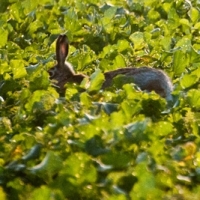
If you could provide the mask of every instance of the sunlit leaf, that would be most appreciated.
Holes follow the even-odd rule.
[[[143,48],[145,46],[144,39],[144,34],[141,32],[137,32],[133,33],[131,36],[130,34],[130,39],[133,43],[134,44],[134,48],[135,50],[139,50]]]
[[[185,19],[180,19],[180,23],[183,25],[188,26],[186,27],[190,27],[190,23],[189,20]]]
[[[136,101],[132,101],[128,100],[126,101],[127,100],[123,101],[121,105],[122,109],[127,117],[131,117],[130,118],[135,114],[141,110],[141,105]]]
[[[105,79],[104,76],[100,70],[96,70],[90,77],[90,86],[88,90],[89,92],[101,90],[99,89],[101,88],[103,83]]]
[[[6,198],[7,200],[6,195],[2,188],[0,188],[0,199],[2,200],[6,200]]]
[[[42,186],[42,187],[35,189],[29,196],[30,198],[28,199],[33,200],[41,200],[45,199],[47,200],[51,200],[53,196],[53,199],[56,200],[63,200],[65,199],[60,191],[56,190],[53,190],[46,186]]]
[[[49,85],[49,74],[45,71],[38,71],[30,77],[30,87],[32,91],[40,89],[42,90],[43,89],[47,89],[47,88]]]
[[[112,6],[104,12],[104,17],[110,19],[112,19],[115,15],[117,8],[118,7]]]
[[[170,29],[176,29],[179,25],[179,19],[180,19],[177,13],[177,12],[176,8],[172,7],[171,7],[168,12],[168,24]]]
[[[191,106],[191,107],[198,108],[200,107],[200,91],[195,89],[193,89],[189,91],[187,95],[187,99],[189,103]]]
[[[150,10],[148,13],[148,18],[153,21],[157,20],[161,17],[160,16],[159,12],[158,12],[154,10]]]
[[[182,37],[184,38],[180,39],[176,45],[176,47],[180,47],[183,52],[187,52],[191,51],[192,46],[191,42],[191,38],[190,40],[189,36],[185,37]]]
[[[92,105],[91,104],[91,101],[90,96],[86,93],[81,93],[80,98],[82,104],[88,106]]]
[[[70,9],[68,9],[64,16],[64,18],[65,24],[68,30],[68,31],[72,32],[72,31],[76,32],[80,30],[81,28],[78,18],[77,14],[72,6]]]
[[[192,63],[196,63],[200,62],[199,54],[198,50],[197,52],[194,48],[191,48],[190,57],[191,55],[191,61]]]
[[[121,52],[125,51],[130,48],[130,43],[129,45],[128,41],[124,40],[119,40],[117,44],[117,49],[120,53]]]
[[[184,89],[189,87],[193,85],[198,81],[198,77],[196,75],[186,74],[185,74],[181,80],[180,83],[182,87],[183,89],[184,87]]]
[[[8,36],[8,31],[2,28],[0,28],[0,39],[1,37],[0,43],[0,47],[2,47],[6,45],[7,44]]]
[[[157,135],[164,136],[172,133],[173,131],[173,126],[170,122],[166,122],[160,121],[159,123],[155,124],[155,129],[154,127],[155,135]]]
[[[125,116],[124,116],[123,112],[113,112],[111,115],[111,120],[110,118],[111,122],[110,120],[111,125],[115,127],[115,128],[119,128],[120,127],[124,124],[125,120]]]
[[[189,12],[190,19],[191,19],[193,23],[196,23],[199,18],[199,10],[194,7],[191,7],[190,11]]]
[[[114,61],[114,65],[118,67],[125,67],[126,65],[125,61],[122,55],[118,55],[118,57],[117,55]]]
[[[144,199],[148,198],[153,199],[160,198],[163,193],[163,191],[159,190],[159,189],[156,184],[156,177],[151,173],[148,170],[145,165],[146,165],[145,162],[139,164],[136,169],[136,176],[139,180],[134,186],[132,191],[131,192],[131,197],[135,199]],[[140,189],[141,187],[142,189],[142,190]]]
[[[71,180],[73,184],[81,184],[85,182],[89,182],[92,183],[96,181],[97,176],[95,167],[91,164],[91,161],[88,155],[83,153],[77,153],[70,156],[69,157],[66,162],[65,173],[66,173],[70,176],[74,176],[74,181],[72,178]]]
[[[39,111],[46,110],[50,109],[55,102],[55,98],[50,92],[42,90],[38,90],[34,92],[33,93],[29,98],[28,102],[25,105],[25,106],[27,110],[27,112],[35,111],[37,110]]]
[[[27,75],[27,74],[24,63],[20,60],[11,60],[10,63],[14,76],[14,79],[22,78],[23,77]]]
[[[184,52],[180,50],[179,50],[175,52],[173,58],[173,69],[175,74],[177,74],[177,75],[182,73],[189,64],[189,56]]]

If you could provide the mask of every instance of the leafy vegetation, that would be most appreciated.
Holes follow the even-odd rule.
[[[2,0],[0,8],[0,138],[0,199],[20,200],[25,199],[32,200],[49,199],[62,200],[66,199],[117,200],[132,199],[136,200],[149,199],[199,199],[200,193],[200,133],[200,93],[199,89],[200,67],[200,41],[199,37],[200,29],[200,2],[196,0],[191,1],[181,0],[137,0],[133,1],[101,0],[42,0],[38,1],[22,0]],[[119,85],[117,78],[113,87],[103,91],[99,90],[103,76],[103,72],[127,66],[147,66],[162,69],[168,73],[174,83],[173,102],[169,104],[155,93],[146,93],[138,90],[134,84]],[[71,44],[69,60],[73,65],[75,70],[90,76],[91,82],[83,82],[80,86],[67,83],[65,96],[60,97],[49,78],[47,70],[55,64],[55,40],[60,33],[66,33]]]

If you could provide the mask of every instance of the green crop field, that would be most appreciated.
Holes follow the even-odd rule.
[[[200,69],[200,0],[74,0],[0,0],[0,182],[0,200],[200,200],[200,195]],[[147,66],[158,69],[162,69],[171,79],[174,85],[173,96],[173,101],[169,102],[154,92],[141,91],[135,84],[124,82],[120,77],[115,79],[112,86],[104,90],[100,89],[105,77],[102,73],[127,66],[134,67]],[[48,70],[55,65],[55,42],[59,34],[66,34],[70,42],[68,61],[73,65],[75,72],[87,75],[90,80],[84,80],[80,85],[67,82],[65,94],[61,96],[56,89],[54,81],[50,80]]]

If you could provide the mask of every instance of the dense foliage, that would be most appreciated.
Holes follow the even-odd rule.
[[[0,11],[0,200],[41,200],[87,199],[96,200],[105,199],[114,200],[135,199],[133,200],[160,199],[168,200],[175,199],[199,199],[200,193],[200,134],[200,92],[199,88],[200,68],[200,2],[196,0],[191,1],[181,0],[80,0],[1,0]],[[172,79],[175,87],[173,94],[173,102],[168,103],[156,94],[142,92],[133,84],[120,84],[121,80],[116,79],[113,86],[103,91],[99,90],[103,79],[103,72],[127,66],[147,66],[163,69]],[[90,82],[84,82],[80,85],[68,84],[65,96],[60,97],[49,77],[47,70],[55,64],[55,40],[60,33],[66,33],[71,43],[68,61],[72,63],[75,70],[90,76]]]

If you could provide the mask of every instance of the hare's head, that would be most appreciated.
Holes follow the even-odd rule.
[[[67,82],[71,82],[80,83],[83,79],[85,76],[81,74],[80,75],[76,75],[71,64],[70,63],[65,61],[66,57],[67,57],[69,48],[69,44],[68,39],[66,35],[60,35],[57,40],[56,45],[56,56],[57,64],[52,68],[48,71],[50,75],[50,79],[56,80],[56,84],[62,92],[64,90],[64,86]]]

